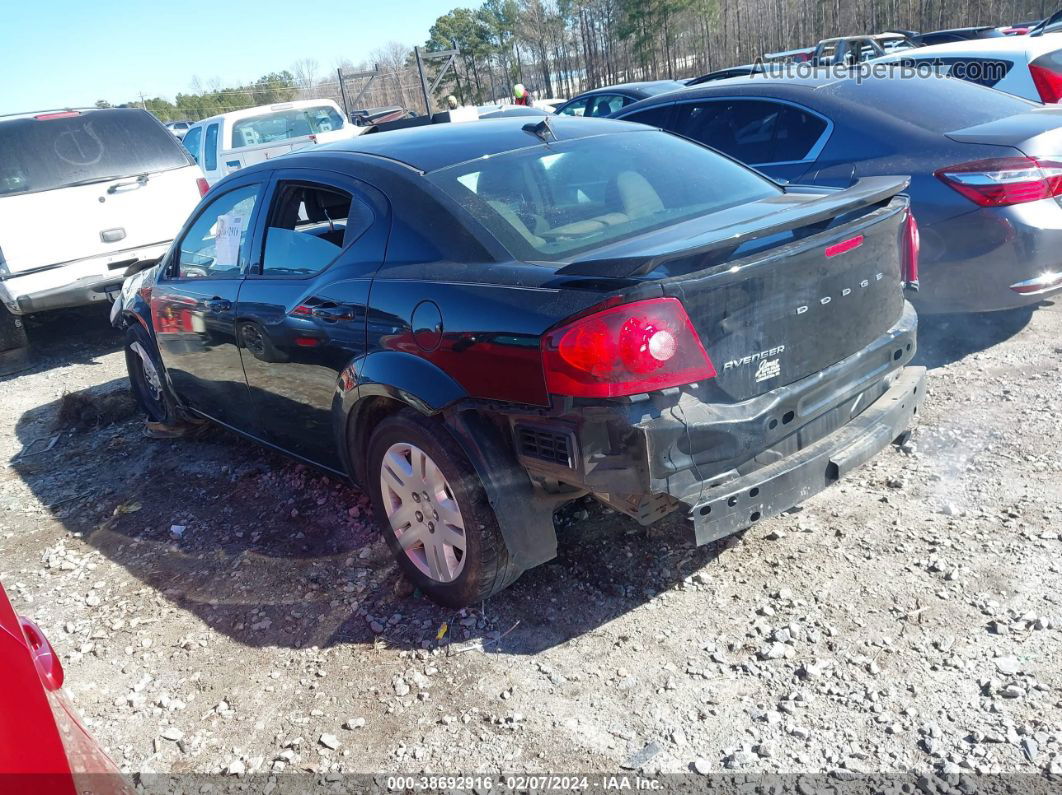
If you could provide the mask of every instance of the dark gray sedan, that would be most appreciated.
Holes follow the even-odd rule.
[[[684,88],[684,83],[672,80],[634,82],[604,87],[580,94],[555,109],[555,113],[564,115],[604,117],[614,113],[631,104],[643,99]]]
[[[910,196],[921,234],[921,290],[913,300],[923,312],[993,311],[1034,303],[1062,289],[1062,111],[964,81],[941,77],[840,79],[824,75],[820,77],[772,79],[764,76],[723,80],[635,103],[613,116],[664,128],[708,145],[783,182],[846,186],[861,176],[911,174]]]

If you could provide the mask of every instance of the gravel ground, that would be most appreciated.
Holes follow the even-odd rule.
[[[124,356],[100,312],[66,313],[32,329],[40,357],[34,369],[0,382],[0,578],[17,609],[39,622],[63,658],[69,693],[93,733],[128,773],[389,772],[605,771],[826,773],[840,780],[865,772],[923,774],[936,781],[962,774],[1002,772],[1062,776],[1062,462],[1062,306],[1047,303],[1037,311],[923,322],[920,358],[933,369],[919,428],[904,449],[890,448],[852,476],[794,511],[713,546],[695,548],[677,518],[649,530],[585,501],[561,516],[561,555],[488,603],[456,614],[410,592],[373,527],[366,497],[355,489],[210,427],[189,440],[147,441],[125,388]]]

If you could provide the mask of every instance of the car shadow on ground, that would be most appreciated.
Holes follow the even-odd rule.
[[[72,364],[92,364],[96,358],[120,349],[123,343],[122,335],[111,326],[109,319],[110,303],[102,303],[74,309],[58,310],[24,318],[30,346],[11,368],[0,367],[0,382],[8,381],[36,372],[40,372]]]
[[[696,548],[682,517],[671,517],[650,530],[585,499],[558,512],[560,554],[554,561],[525,573],[516,584],[486,603],[465,611],[446,609],[409,590],[372,520],[366,495],[339,479],[276,454],[209,424],[189,437],[164,441],[147,439],[124,379],[117,379],[25,412],[15,429],[23,444],[61,431],[60,439],[51,450],[14,460],[9,465],[64,529],[212,628],[248,646],[300,648],[355,644],[417,649],[446,644],[450,653],[481,648],[488,653],[534,654],[594,630],[682,581],[728,548],[728,542]]]
[[[998,312],[970,314],[919,315],[918,352],[913,363],[931,368],[945,366],[1000,343],[1018,334],[1029,324],[1037,307],[1036,305]]]

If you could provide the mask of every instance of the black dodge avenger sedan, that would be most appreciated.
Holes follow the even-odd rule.
[[[486,598],[557,553],[553,510],[586,493],[645,524],[681,508],[700,544],[718,539],[799,503],[858,466],[905,431],[922,398],[924,370],[907,366],[915,350],[916,315],[904,299],[903,282],[914,277],[918,238],[900,177],[864,179],[847,189],[781,187],[723,155],[663,132],[611,120],[550,118],[437,125],[364,136],[242,169],[211,188],[162,260],[128,279],[111,317],[125,332],[130,379],[143,410],[156,422],[203,417],[361,484],[371,495],[376,518],[403,571],[434,600],[458,607]]]

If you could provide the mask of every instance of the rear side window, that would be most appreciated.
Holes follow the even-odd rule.
[[[206,130],[204,152],[203,168],[208,171],[213,171],[217,169],[217,149],[219,125],[215,123],[209,125]]]
[[[594,98],[591,110],[588,115],[598,117],[606,117],[623,108],[625,105],[630,104],[630,100],[620,95],[600,95]]]
[[[262,268],[263,275],[299,278],[313,275],[328,266],[346,246],[357,240],[373,223],[374,217],[371,209],[361,200],[347,192],[331,187],[301,183],[281,183],[277,192],[278,198],[273,209],[266,234]]]
[[[232,133],[232,148],[255,146],[313,134],[338,130],[343,126],[342,117],[330,105],[305,108],[294,108],[260,115],[240,120],[233,124]]]
[[[1001,59],[966,57],[938,57],[929,58],[906,58],[901,62],[906,65],[915,66],[927,64],[938,68],[942,74],[987,87],[993,87],[1005,77],[1014,65],[1012,61]]]
[[[752,100],[719,100],[678,106],[674,129],[679,133],[749,164],[764,164],[805,160],[826,129],[826,122],[818,117],[791,106],[775,102]]]
[[[107,109],[67,115],[57,114],[51,118],[27,118],[0,122],[0,195],[29,193],[168,170],[188,166],[188,159],[176,138],[151,115],[141,109]]]
[[[454,166],[434,172],[427,177],[476,217],[520,260],[558,262],[582,252],[730,207],[780,194],[780,188],[739,164],[681,138],[658,131],[633,129],[629,132],[556,142]]]
[[[198,163],[200,159],[199,148],[202,138],[202,127],[194,127],[186,134],[182,142],[185,148]]]
[[[635,122],[655,127],[666,127],[673,105],[667,104],[661,104],[623,116],[622,119],[626,121]]]

